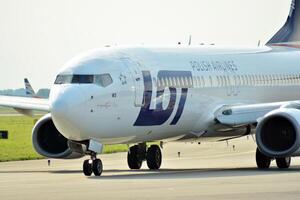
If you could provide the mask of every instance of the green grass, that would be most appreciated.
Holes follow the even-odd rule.
[[[32,118],[24,116],[0,116],[0,130],[9,130],[9,139],[5,140],[6,139],[0,139],[0,162],[6,161],[21,160],[41,159],[43,157],[36,153],[32,145],[31,138],[31,132],[34,125],[34,121]],[[108,145],[104,147],[104,153],[114,153],[116,152],[127,151],[127,145]]]
[[[117,144],[115,145],[105,145],[104,148],[104,153],[111,153],[124,152],[128,151],[128,146],[123,144]]]
[[[11,108],[7,108],[3,107],[0,106],[0,114],[17,114],[17,111]]]

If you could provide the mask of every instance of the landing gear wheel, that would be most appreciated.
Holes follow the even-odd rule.
[[[267,156],[266,156],[260,152],[260,151],[257,147],[256,154],[256,163],[258,168],[261,169],[268,169],[270,166],[271,162],[271,158]]]
[[[139,147],[136,145],[131,147],[130,148],[127,155],[127,162],[130,169],[140,169],[142,165],[143,159],[140,158],[139,153]]]
[[[92,170],[95,176],[99,176],[101,175],[103,171],[103,167],[102,162],[100,159],[95,159],[94,161],[93,159]]]
[[[156,170],[160,168],[162,161],[162,156],[161,151],[159,147],[160,146],[154,145],[152,145],[149,149],[148,147],[146,159],[147,160],[147,164],[148,168],[152,170]]]
[[[284,158],[276,158],[276,163],[278,168],[282,169],[286,169],[290,167],[291,159],[291,157],[286,157]]]
[[[83,172],[85,176],[91,176],[92,172],[92,164],[91,160],[85,160],[83,163]]]

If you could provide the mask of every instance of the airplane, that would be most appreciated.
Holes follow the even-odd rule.
[[[145,160],[150,171],[160,169],[162,161],[161,147],[165,142],[210,141],[222,141],[253,134],[255,134],[257,146],[256,153],[256,164],[259,169],[269,169],[271,161],[276,160],[277,168],[290,168],[291,157],[300,156],[300,49],[296,42],[300,37],[300,1],[292,0],[291,10],[284,25],[265,45],[256,47],[235,47],[182,45],[159,47],[148,46],[108,47],[89,51],[75,57],[65,64],[58,73],[51,90],[49,99],[44,99],[0,96],[0,105],[14,108],[20,111],[37,110],[49,112],[35,123],[32,133],[33,146],[38,153],[49,158],[66,159],[79,158],[89,154],[90,158],[83,162],[83,173],[87,176],[100,176],[103,171],[102,161],[96,156],[102,153],[104,144],[133,144],[127,152],[127,163],[130,169],[140,169]],[[160,145],[154,144],[147,147],[147,142],[160,141]]]
[[[48,98],[49,94],[49,89],[45,88],[39,90],[36,94],[30,83],[28,79],[26,78],[24,78],[24,83],[25,87],[26,97],[41,98]]]
[[[39,98],[36,94],[29,81],[27,78],[24,78],[24,83],[26,92],[26,96],[31,97]]]

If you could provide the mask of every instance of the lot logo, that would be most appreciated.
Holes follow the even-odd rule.
[[[177,110],[175,115],[170,124],[171,125],[176,125],[182,115],[187,97],[188,89],[193,86],[192,79],[192,73],[189,71],[159,71],[157,77],[157,82],[156,101],[155,109],[151,109],[150,107],[152,99],[153,87],[153,83],[151,75],[149,71],[143,71],[144,86],[143,101],[143,105],[138,116],[134,126],[150,126],[161,125],[165,123],[170,117],[174,111],[177,97],[177,91],[181,89],[181,93]],[[170,92],[170,97],[169,102],[166,108],[164,110],[162,99],[166,88],[168,88]]]

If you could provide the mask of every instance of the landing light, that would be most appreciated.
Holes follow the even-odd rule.
[[[221,113],[224,115],[231,115],[232,114],[232,110],[230,109],[226,110]]]

